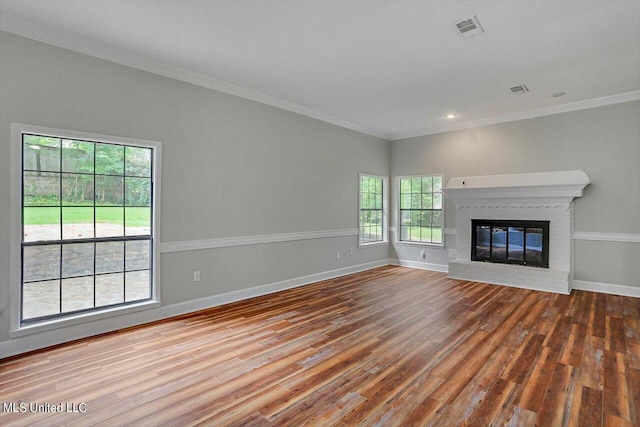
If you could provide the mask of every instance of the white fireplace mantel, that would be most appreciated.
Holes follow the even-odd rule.
[[[573,198],[582,196],[583,189],[590,181],[586,173],[580,169],[571,171],[566,171],[497,175],[482,176],[460,177],[450,179],[445,190],[446,197],[458,204],[467,200],[472,200],[476,202],[480,200],[491,201],[498,199],[505,199],[510,200],[514,199],[530,201],[535,198],[555,199],[559,202],[569,203]]]
[[[579,170],[567,171],[481,176],[459,177],[450,179],[444,191],[446,198],[456,203],[456,258],[449,261],[449,277],[512,286],[556,292],[568,294],[571,290],[572,272],[572,202],[575,197],[581,197],[584,189],[590,182],[586,172]],[[471,219],[522,220],[541,220],[550,221],[549,242],[549,268],[540,268],[471,261]]]

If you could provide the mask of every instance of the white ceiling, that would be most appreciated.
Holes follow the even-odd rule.
[[[640,98],[640,1],[284,1],[106,0],[102,1],[50,0],[0,0],[0,25],[2,29],[100,57],[182,79],[302,113],[390,139],[517,118],[591,105],[587,100],[606,97],[601,103]],[[449,24],[475,14],[486,32],[468,40],[456,34]],[[508,88],[523,83],[531,90],[527,95],[513,95]],[[459,114],[454,120],[444,119],[445,113]],[[549,96],[562,90],[567,95],[557,98]]]

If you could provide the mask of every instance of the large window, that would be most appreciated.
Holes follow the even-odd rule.
[[[22,217],[20,312],[20,323],[29,323],[154,299],[153,275],[154,245],[154,160],[156,147],[138,146],[116,141],[96,141],[43,133],[21,132],[22,170]]]
[[[400,225],[399,241],[442,245],[443,241],[444,220],[442,187],[443,177],[439,175],[430,175],[426,176],[406,177],[398,177],[399,183]]]
[[[359,185],[359,244],[368,244],[386,241],[385,235],[386,231],[386,195],[386,178],[377,176],[367,175],[361,174]]]

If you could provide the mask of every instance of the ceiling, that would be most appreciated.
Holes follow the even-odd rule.
[[[281,1],[111,0],[107,1],[45,0],[0,0],[0,28],[42,41],[277,106],[388,139],[394,139],[640,98],[640,1]],[[475,15],[486,32],[473,38],[464,38],[454,32],[450,23]],[[525,83],[531,92],[514,96],[509,87]],[[451,112],[458,116],[450,120],[443,117]],[[551,97],[556,92],[566,92],[562,97]]]

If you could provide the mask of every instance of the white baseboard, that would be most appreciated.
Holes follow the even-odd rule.
[[[63,343],[113,331],[156,321],[209,308],[302,286],[391,264],[389,258],[376,261],[342,268],[290,279],[240,290],[156,308],[101,320],[32,334],[0,342],[0,359],[19,354],[52,346]]]
[[[431,263],[408,260],[400,259],[390,259],[389,264],[393,265],[406,267],[418,269],[434,271],[443,272],[448,272],[448,265],[437,264]]]
[[[573,280],[573,285],[571,289],[597,292],[601,293],[640,298],[640,285],[636,287],[634,286],[621,285],[578,280]]]

